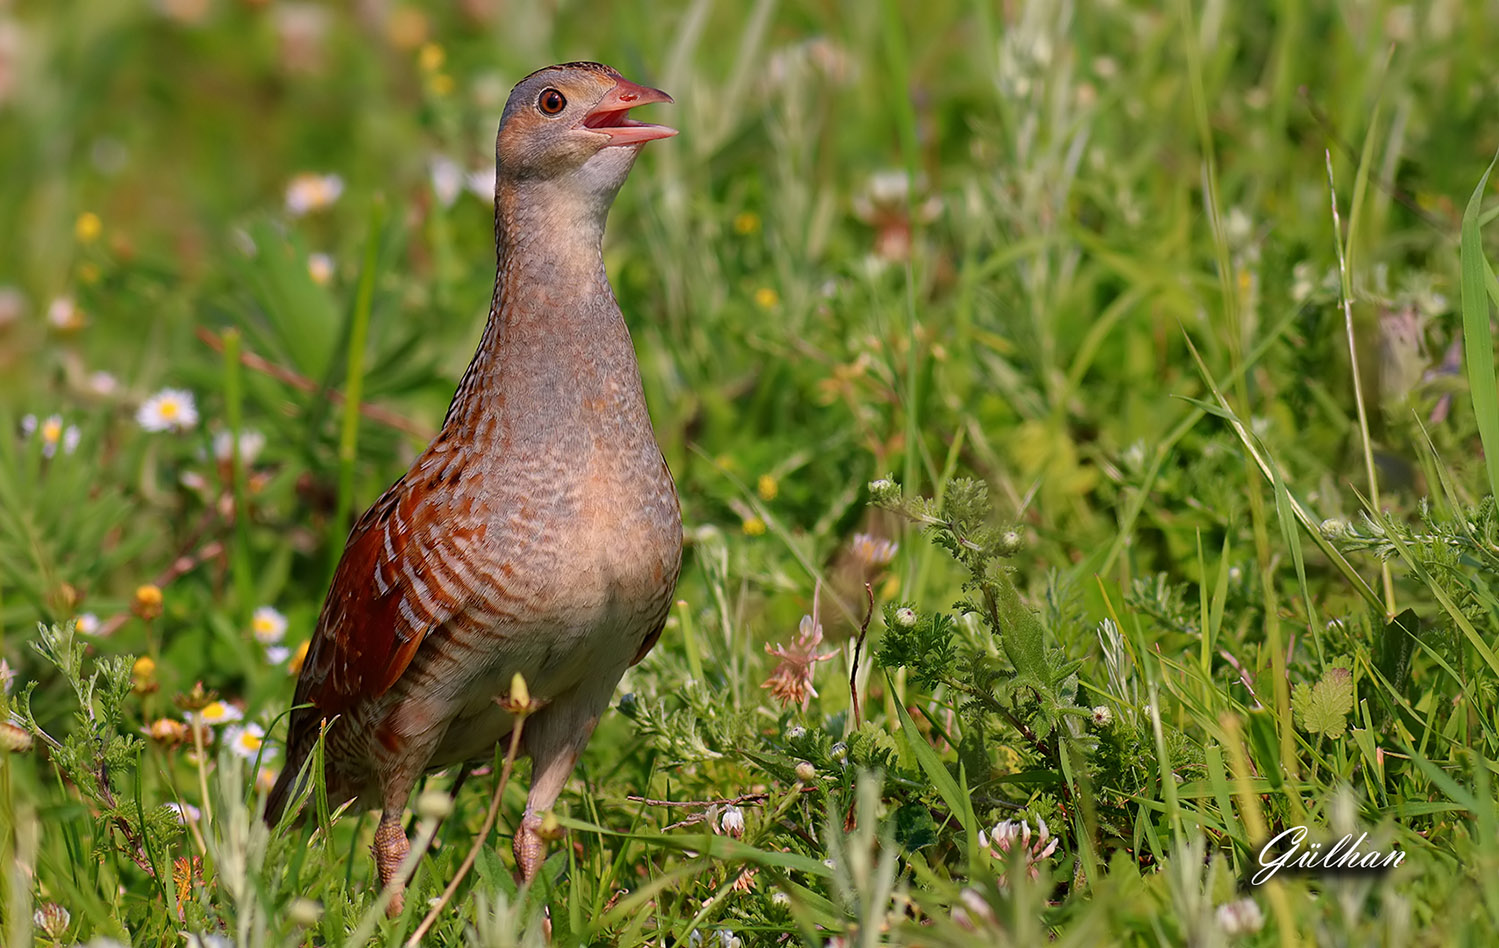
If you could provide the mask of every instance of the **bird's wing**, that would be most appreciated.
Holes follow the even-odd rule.
[[[393,685],[409,665],[426,634],[444,624],[470,604],[473,585],[464,562],[483,539],[486,528],[483,518],[474,516],[472,497],[456,501],[452,492],[436,491],[403,477],[366,511],[352,530],[326,600],[298,684],[296,701],[313,703],[323,716],[343,712],[362,699],[377,697]]]

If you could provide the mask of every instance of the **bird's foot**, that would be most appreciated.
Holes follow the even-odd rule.
[[[403,910],[405,884],[399,874],[399,868],[410,852],[409,841],[397,817],[388,820],[383,818],[376,830],[372,850],[382,889],[391,889],[390,900],[387,905],[387,917],[394,918],[399,916]]]
[[[512,847],[522,882],[530,884],[535,878],[545,860],[545,842],[540,834],[541,816],[527,811],[516,829]]]

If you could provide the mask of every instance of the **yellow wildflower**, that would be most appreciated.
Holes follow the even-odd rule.
[[[757,485],[757,490],[760,497],[766,501],[773,501],[778,495],[779,490],[777,478],[770,474],[764,474],[759,477]]]
[[[433,73],[441,68],[445,60],[445,51],[440,44],[430,41],[423,44],[418,53],[418,62],[422,72]]]
[[[77,217],[75,224],[75,236],[79,243],[88,244],[97,240],[102,231],[102,222],[98,215],[92,212],[84,212]]]
[[[153,584],[143,584],[136,589],[131,608],[132,612],[142,620],[149,621],[159,617],[162,611],[163,601],[163,594],[161,589]]]

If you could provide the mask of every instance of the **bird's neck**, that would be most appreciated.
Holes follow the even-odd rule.
[[[546,181],[502,182],[496,191],[497,278],[490,312],[480,344],[455,396],[445,424],[483,425],[486,420],[499,421],[511,437],[585,421],[589,411],[644,412],[635,352],[603,266],[601,244],[609,202],[596,195],[577,195]]]

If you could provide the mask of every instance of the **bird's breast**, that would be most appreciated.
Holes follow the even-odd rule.
[[[681,555],[682,539],[680,514],[673,482],[653,438],[622,445],[598,439],[567,446],[555,445],[547,454],[498,478],[503,495],[491,500],[497,521],[489,532],[493,558],[504,566],[503,579],[512,597],[523,601],[527,620],[559,631],[556,638],[585,640],[592,629],[601,634],[635,637],[634,627],[656,620],[673,589]]]

